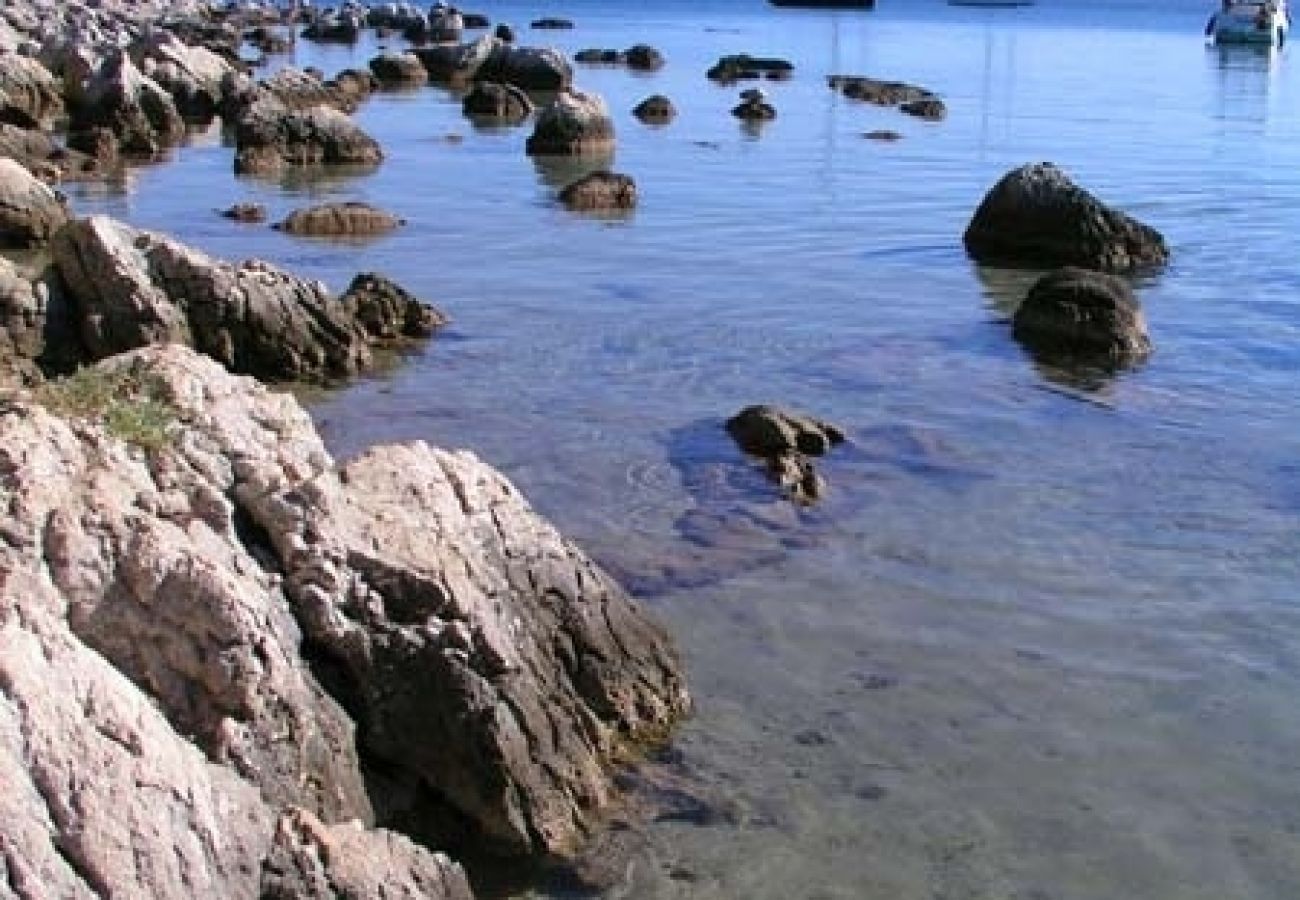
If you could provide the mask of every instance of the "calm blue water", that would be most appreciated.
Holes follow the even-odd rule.
[[[517,26],[546,13],[574,18],[574,32],[522,32],[524,41],[575,49],[652,42],[669,60],[657,75],[579,67],[578,84],[606,96],[620,131],[614,168],[636,177],[643,202],[626,220],[579,218],[557,208],[553,194],[573,174],[534,164],[522,152],[527,130],[477,131],[460,117],[458,98],[437,88],[374,98],[357,115],[390,154],[375,175],[293,185],[236,179],[218,132],[199,138],[169,165],[137,171],[124,191],[74,191],[74,205],[170,231],[222,257],[260,256],[341,287],[357,269],[381,269],[451,313],[455,325],[398,369],[319,403],[314,413],[342,455],[376,441],[412,438],[472,449],[513,477],[541,510],[643,594],[676,632],[690,666],[699,711],[679,737],[677,778],[715,804],[713,815],[668,815],[631,833],[632,852],[607,896],[637,898],[879,898],[883,900],[1211,900],[1300,897],[1300,240],[1300,60],[1295,51],[1218,53],[1202,44],[1205,3],[1060,0],[1017,11],[886,0],[872,13],[772,10],[760,2],[573,3],[481,3],[477,9]],[[1143,369],[1102,384],[1079,385],[1037,368],[1010,339],[1006,318],[1034,275],[973,267],[959,238],[982,194],[1011,166],[1052,159],[1095,193],[1162,230],[1174,251],[1170,268],[1138,285],[1157,352]],[[842,425],[852,444],[824,461],[831,496],[805,517],[749,493],[720,429],[723,418],[754,401],[799,406]],[[371,200],[409,219],[400,234],[357,246],[313,242],[223,221],[209,211],[243,198],[267,203],[274,217],[321,198]],[[779,119],[752,133],[728,116],[738,88],[717,88],[702,73],[720,54],[741,51],[786,56],[799,67],[790,83],[767,85]],[[916,81],[945,97],[950,117],[935,125],[835,97],[823,84],[832,71]],[[366,63],[375,47],[298,49],[297,62],[332,70]],[[668,93],[682,113],[670,128],[646,129],[629,115],[637,100]],[[891,145],[860,136],[881,127],[904,134]]]

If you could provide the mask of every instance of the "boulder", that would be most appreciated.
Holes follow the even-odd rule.
[[[662,53],[652,46],[641,44],[637,44],[627,49],[622,56],[627,66],[634,71],[643,71],[650,72],[660,70],[666,64]]]
[[[319,282],[301,279],[254,259],[234,265],[215,260],[164,235],[138,230],[101,216],[74,221],[61,230],[51,248],[54,262],[78,308],[79,335],[87,358],[94,360],[150,344],[181,342],[211,356],[232,370],[274,380],[298,379],[321,380],[355,374],[371,362],[367,337]]]
[[[320,43],[342,43],[349,44],[356,43],[360,37],[361,23],[356,16],[349,14],[332,14],[323,16],[310,24],[303,30],[302,35],[306,39]]]
[[[317,680],[301,650],[303,638],[264,539],[244,517],[238,494],[274,474],[284,486],[332,472],[332,463],[298,404],[177,345],[112,359],[79,378],[84,384],[150,392],[172,417],[172,440],[143,454],[123,426],[100,410],[66,407],[67,387],[54,384],[0,414],[0,458],[10,502],[0,556],[7,582],[0,596],[0,845],[15,896],[68,896],[288,898],[384,895],[468,900],[469,888],[460,867],[394,833],[372,829],[351,720]],[[124,392],[122,404],[144,402]]]
[[[574,28],[574,23],[570,20],[564,18],[554,17],[544,17],[531,21],[530,28],[541,30],[569,30]]]
[[[613,122],[603,99],[599,95],[572,90],[561,93],[538,114],[533,134],[526,141],[526,150],[529,155],[550,155],[571,156],[609,153],[613,148],[615,139]]]
[[[559,199],[567,208],[577,211],[624,211],[636,207],[637,193],[634,181],[630,176],[598,170],[565,187],[559,194]]]
[[[790,62],[777,58],[755,57],[745,54],[735,54],[721,57],[706,73],[709,79],[725,84],[733,83],[738,80],[764,77],[775,78],[787,78],[792,74],[794,67]]]
[[[429,39],[436,42],[455,42],[459,41],[465,25],[462,15],[456,9],[443,5],[435,4],[429,14]]]
[[[203,123],[211,121],[222,104],[225,92],[233,82],[234,68],[226,58],[201,46],[188,46],[172,33],[161,29],[151,29],[129,47],[130,56],[143,73],[170,94],[184,120]]]
[[[812,503],[824,493],[824,482],[808,457],[823,455],[833,446],[843,442],[845,436],[838,428],[824,421],[799,413],[765,405],[758,405],[745,408],[726,422],[726,430],[744,452],[762,459],[769,477],[778,483],[787,496],[799,503]]]
[[[320,236],[355,236],[376,235],[389,232],[404,224],[404,220],[372,205],[360,202],[342,202],[321,204],[293,212],[275,227],[290,234]]]
[[[417,56],[409,52],[396,53],[386,52],[372,59],[369,64],[370,69],[378,83],[385,86],[420,86],[428,82],[429,74]]]
[[[463,112],[468,118],[490,120],[514,124],[525,121],[533,112],[533,105],[526,92],[516,86],[499,84],[492,82],[479,82],[466,94],[462,106]]]
[[[27,248],[48,243],[54,234],[68,220],[68,212],[63,200],[47,185],[33,176],[21,163],[9,158],[0,158],[0,248]]]
[[[412,51],[426,70],[430,79],[442,83],[463,84],[472,81],[493,54],[498,50],[500,43],[493,37],[485,35],[474,41],[463,45],[442,44],[437,46],[416,48]]]
[[[497,42],[491,55],[475,75],[479,79],[511,84],[529,91],[559,92],[568,91],[572,84],[572,68],[563,54],[552,48],[519,47]]]
[[[934,94],[925,88],[903,82],[883,80],[860,76],[832,75],[828,80],[829,86],[834,90],[839,90],[845,97],[882,106],[896,106],[934,99]]]
[[[2,52],[0,56],[0,121],[26,128],[51,128],[64,109],[61,84],[39,61],[13,52]]]
[[[574,53],[574,61],[583,64],[617,65],[624,62],[624,56],[620,51],[612,49],[587,48]]]
[[[639,103],[633,110],[633,115],[639,120],[648,124],[665,124],[672,121],[676,115],[676,108],[668,97],[661,95],[652,95]]]
[[[372,272],[357,274],[340,299],[340,303],[348,316],[359,324],[372,339],[395,340],[403,338],[427,338],[450,321],[442,311],[423,302],[385,276]]]
[[[775,107],[765,101],[761,93],[755,93],[751,96],[746,97],[736,106],[731,111],[733,116],[745,121],[766,121],[775,119],[777,114]]]
[[[491,20],[486,14],[466,12],[462,14],[464,27],[468,29],[485,29],[491,27]]]
[[[289,167],[347,164],[373,166],[382,161],[383,153],[378,143],[343,113],[330,107],[320,106],[295,111],[272,99],[264,99],[254,104],[237,123],[235,169],[237,173],[274,175]]]
[[[499,23],[493,31],[493,36],[498,40],[504,43],[514,43],[516,35],[513,28],[509,24],[503,23]]]
[[[1008,173],[986,194],[962,237],[967,251],[978,263],[1036,268],[1071,265],[1103,271],[1122,272],[1145,269],[1166,264],[1169,254],[1163,237],[1158,231],[1105,204],[1070,180],[1066,174],[1049,162],[1024,166]]]
[[[170,94],[138,70],[125,51],[117,50],[109,54],[101,65],[84,84],[76,101],[71,104],[69,127],[72,132],[104,126],[117,137],[122,151],[130,155],[151,157],[180,140],[185,134],[184,122]]]
[[[1114,369],[1144,360],[1152,350],[1143,314],[1128,282],[1113,274],[1071,267],[1065,267],[1049,273],[1035,282],[1013,316],[1013,336],[1040,358],[1050,361],[1092,364]]]

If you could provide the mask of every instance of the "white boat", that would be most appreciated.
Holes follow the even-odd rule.
[[[1212,15],[1206,26],[1206,36],[1212,38],[1216,45],[1241,44],[1282,47],[1285,43],[1290,23],[1289,11],[1285,0],[1224,0],[1222,7]]]

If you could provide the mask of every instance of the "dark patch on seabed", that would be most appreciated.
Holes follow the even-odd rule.
[[[710,585],[755,568],[778,563],[787,556],[815,546],[856,519],[877,500],[891,492],[925,486],[958,493],[986,475],[936,431],[908,424],[882,425],[848,432],[845,444],[815,462],[829,486],[826,496],[815,505],[801,506],[784,497],[766,475],[761,462],[745,456],[729,438],[720,419],[703,419],[674,430],[666,440],[667,459],[680,473],[693,507],[676,520],[672,545],[643,552],[641,547],[616,557],[601,559],[601,563],[636,595],[649,596]]]

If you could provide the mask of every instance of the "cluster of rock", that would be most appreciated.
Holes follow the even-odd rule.
[[[575,53],[574,58],[576,62],[589,64],[622,65],[634,71],[653,72],[662,68],[665,64],[665,60],[661,52],[649,45],[638,44],[622,51],[611,49],[585,49]]]
[[[1140,362],[1152,351],[1145,321],[1131,288],[1119,275],[1148,270],[1166,264],[1170,253],[1160,232],[1107,205],[1075,183],[1055,165],[1042,163],[1023,166],[1004,175],[985,197],[971,219],[963,238],[968,254],[983,264],[1054,269],[1035,283],[1013,317],[1013,334],[1039,358],[1057,364],[1116,368]]]
[[[741,102],[732,109],[732,115],[744,121],[759,122],[771,120],[776,118],[776,108],[767,102],[765,92],[758,88],[750,88],[741,92],[740,97]]]
[[[909,115],[932,121],[939,121],[946,117],[947,111],[944,102],[929,89],[903,82],[881,80],[860,76],[831,75],[828,80],[830,88],[838,91],[846,97],[880,106],[892,106]]]
[[[153,392],[172,414],[169,442],[144,452],[101,421],[56,415],[31,397],[10,398],[0,411],[0,472],[8,499],[0,559],[7,577],[0,598],[0,861],[15,896],[420,897],[468,900],[472,893],[461,867],[426,847],[475,844],[503,855],[567,854],[583,839],[612,790],[607,766],[623,744],[660,734],[689,703],[669,640],[614,583],[532,511],[508,481],[470,455],[413,445],[376,448],[344,466],[334,464],[298,403],[175,343],[107,359],[89,377]]]
[[[486,35],[474,41],[463,44],[444,44],[415,48],[411,51],[424,66],[431,80],[443,84],[464,85],[476,82],[491,82],[514,85],[529,91],[565,91],[572,85],[573,73],[572,68],[561,52],[550,48],[518,47],[493,35]]]

